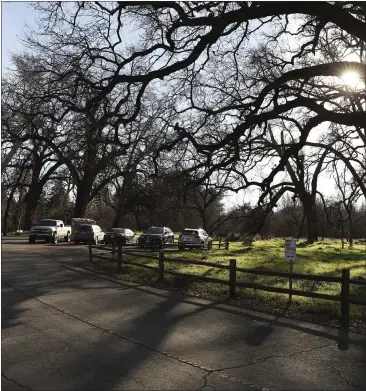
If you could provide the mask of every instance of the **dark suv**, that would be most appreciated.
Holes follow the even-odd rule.
[[[139,237],[138,244],[142,247],[146,246],[149,247],[162,247],[166,244],[174,244],[174,234],[170,228],[166,227],[151,227]]]

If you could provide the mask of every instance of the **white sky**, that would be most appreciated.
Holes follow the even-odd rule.
[[[2,74],[5,69],[11,67],[11,53],[21,50],[22,45],[21,44],[20,39],[25,29],[26,24],[34,27],[34,12],[27,2],[22,2],[13,1],[9,2],[1,2],[1,39],[2,45],[1,56]],[[258,190],[253,189],[245,192],[233,193],[226,198],[226,207],[227,209],[235,205],[247,202],[256,203],[259,194]],[[322,174],[319,178],[319,190],[326,196],[330,196],[335,194],[335,185],[334,180]],[[317,138],[315,134],[316,130],[313,130],[310,139]]]
[[[24,29],[26,24],[31,26],[34,25],[34,13],[28,3],[24,2],[10,1],[12,2],[1,2],[1,41],[2,73],[6,67],[11,67],[11,52],[19,51],[21,48],[20,38]]]

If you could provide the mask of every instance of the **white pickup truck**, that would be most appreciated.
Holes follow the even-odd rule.
[[[29,243],[33,244],[38,240],[44,240],[48,243],[56,244],[60,238],[66,242],[70,242],[71,226],[64,225],[63,221],[59,220],[48,219],[44,219],[39,222],[37,226],[31,227],[29,234]]]

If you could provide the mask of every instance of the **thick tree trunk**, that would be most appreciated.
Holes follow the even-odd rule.
[[[349,220],[348,218],[349,226],[349,246],[352,247],[353,247],[353,221],[351,215],[352,211],[349,215]]]
[[[139,231],[143,230],[141,228],[141,225],[139,213],[140,212],[136,211],[134,212],[133,212],[136,222],[137,226],[137,230]]]
[[[78,186],[77,191],[77,196],[75,202],[74,212],[73,216],[75,217],[79,217],[80,218],[85,217],[87,206],[89,202],[89,195],[90,193],[84,188],[80,186]]]
[[[21,229],[23,228],[22,224],[23,220],[22,218],[24,206],[24,202],[25,200],[26,194],[24,194],[24,190],[22,188],[20,191],[19,198],[14,215],[12,217],[13,223],[13,227],[14,225],[15,229]]]
[[[42,193],[43,187],[44,186],[39,183],[34,183],[36,184],[31,185],[27,194],[24,201],[25,205],[24,228],[25,230],[29,230],[33,224],[32,219],[33,213],[36,209]]]
[[[43,186],[39,181],[40,175],[42,168],[42,164],[40,156],[38,154],[39,150],[39,146],[35,146],[33,150],[32,157],[32,164],[33,162],[31,181],[29,188],[24,200],[25,211],[24,220],[23,226],[25,230],[29,230],[32,225],[32,215],[36,208],[42,192]]]
[[[38,156],[36,156],[35,161],[34,167],[32,175],[32,181],[27,194],[25,198],[25,207],[24,226],[27,231],[34,223],[32,220],[34,211],[36,210],[40,199],[42,194],[43,189],[53,172],[55,172],[61,164],[60,162],[56,164],[43,175],[42,179],[40,179],[41,167]]]
[[[10,193],[8,198],[7,198],[5,211],[4,212],[3,221],[3,225],[2,232],[4,236],[7,236],[9,224],[9,216],[11,204],[13,200],[13,198],[15,191],[15,186],[14,186]]]
[[[113,223],[113,227],[119,227],[121,223],[121,221],[125,214],[125,197],[122,193],[118,199],[116,214]]]
[[[206,210],[204,209],[202,210],[200,210],[200,214],[203,226],[203,228],[207,233],[208,229],[208,226],[206,214]]]
[[[315,239],[315,223],[312,216],[311,212],[308,214],[307,212],[307,243],[309,244],[313,244]]]
[[[303,229],[305,221],[305,217],[306,217],[304,209],[303,210],[302,219],[300,227],[298,232],[297,239],[300,239],[302,235],[303,231]]]
[[[94,182],[97,175],[100,170],[96,166],[96,160],[97,152],[96,145],[90,138],[90,142],[87,147],[86,155],[86,159],[83,166],[83,175],[78,184],[77,182],[77,193],[75,202],[74,213],[73,217],[80,218],[84,218],[85,216],[88,204],[91,200],[91,195],[93,187]],[[96,133],[94,128],[90,128],[87,133],[88,133],[88,137],[92,137],[92,135]]]
[[[314,243],[314,241],[318,241],[317,228],[317,217],[316,208],[315,197],[314,195],[309,195],[304,203],[304,211],[306,215],[307,225],[307,241],[310,245]]]
[[[91,193],[95,177],[92,173],[86,171],[79,185],[77,185],[77,193],[75,202],[74,213],[74,217],[82,218],[85,217],[87,207],[89,202],[89,198]]]
[[[126,212],[126,205],[125,205],[132,188],[133,181],[136,175],[136,171],[134,170],[130,170],[132,171],[125,171],[123,175],[123,179],[124,177],[122,188],[120,193],[118,199],[116,214],[113,225],[113,227],[119,227],[121,223],[122,218],[125,216]]]

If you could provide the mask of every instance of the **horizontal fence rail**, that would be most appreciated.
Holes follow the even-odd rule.
[[[284,272],[272,271],[257,269],[237,268],[237,271],[252,274],[268,276],[283,277],[289,278],[291,275],[293,279],[308,280],[326,282],[337,282],[339,283],[343,280],[339,277],[325,276],[315,275],[311,275],[295,273]]]
[[[230,266],[221,264],[219,263],[212,262],[212,263],[204,261],[197,260],[193,260],[181,258],[165,258],[165,259],[166,262],[170,262],[186,264],[200,265],[218,268],[219,269],[225,269],[229,270],[230,268]]]
[[[152,266],[148,265],[142,264],[136,262],[128,261],[124,261],[123,264],[135,266],[157,271],[160,269],[157,267]]]
[[[358,299],[357,297],[350,297],[350,286],[355,285],[366,286],[366,280],[350,279],[350,273],[349,269],[342,269],[342,276],[338,277],[274,271],[258,269],[237,267],[235,258],[229,261],[229,265],[215,262],[209,262],[202,260],[179,258],[166,258],[164,250],[159,250],[159,256],[145,254],[141,249],[137,249],[138,252],[127,251],[123,249],[126,245],[121,245],[109,247],[102,245],[93,245],[89,243],[89,258],[92,263],[94,257],[112,262],[117,260],[117,268],[120,273],[122,264],[135,266],[152,270],[158,272],[158,280],[162,281],[165,274],[201,281],[221,284],[229,286],[229,295],[232,299],[236,294],[236,287],[246,288],[263,291],[284,294],[289,294],[289,297],[297,296],[341,302],[341,313],[340,324],[342,328],[349,329],[349,314],[350,310],[349,305],[354,304],[366,306],[366,301]],[[263,285],[258,283],[237,281],[237,272],[257,275],[278,277],[290,279],[307,280],[321,282],[328,282],[341,284],[341,293],[339,296],[299,290],[290,288],[282,288]],[[205,266],[229,271],[229,280],[226,280],[210,277],[165,270],[165,263],[175,263]],[[124,259],[124,256],[141,257],[158,261],[158,266],[156,267]],[[104,255],[109,253],[113,255],[118,254],[115,259]],[[102,250],[108,250],[108,252],[95,252],[93,255],[93,249]],[[228,245],[224,247],[228,250]]]
[[[252,283],[236,282],[236,286],[242,287],[245,288],[249,288],[270,292],[287,294],[291,292],[288,288],[285,288],[271,287],[256,283]],[[292,289],[293,290],[291,290],[292,295],[307,297],[318,298],[322,299],[327,300],[341,301],[341,297],[333,295],[321,294],[313,292],[309,292]]]
[[[366,280],[362,280],[350,279],[350,283],[356,285],[361,285],[366,286]]]

